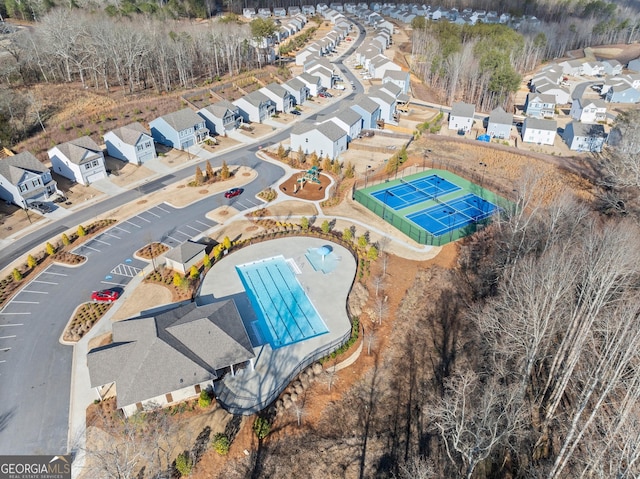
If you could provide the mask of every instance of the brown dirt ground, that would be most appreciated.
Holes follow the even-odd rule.
[[[172,302],[172,293],[170,289],[161,285],[144,282],[137,286],[131,298],[123,298],[122,303],[116,303],[117,309],[111,318],[112,321],[118,321],[136,316],[142,311],[164,305]]]
[[[280,192],[284,195],[303,200],[315,201],[324,199],[326,195],[327,189],[331,181],[327,175],[321,174],[319,175],[320,185],[313,183],[307,182],[303,188],[294,193],[294,188],[298,179],[303,176],[303,172],[293,175],[280,185]],[[298,188],[301,186],[297,183]]]

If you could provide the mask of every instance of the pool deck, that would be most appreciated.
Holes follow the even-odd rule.
[[[288,386],[293,374],[320,357],[327,354],[327,349],[349,334],[351,327],[346,310],[347,297],[356,273],[356,261],[349,251],[339,245],[322,239],[307,237],[293,237],[272,240],[245,247],[229,255],[215,264],[204,279],[197,302],[201,304],[228,298],[234,299],[253,345],[255,354],[254,367],[240,370],[234,376],[227,374],[223,380],[216,384],[216,395],[220,403],[231,412],[237,414],[251,414],[265,407],[272,401]],[[251,324],[258,319],[253,311],[235,266],[279,255],[294,260],[301,272],[296,277],[328,328],[328,333],[274,350],[265,342],[260,340]],[[334,252],[340,259],[335,270],[327,274],[314,270],[305,256],[308,248],[315,248],[330,243]]]

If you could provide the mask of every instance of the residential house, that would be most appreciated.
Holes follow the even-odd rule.
[[[397,113],[396,109],[397,107],[396,98],[379,87],[372,87],[367,94],[368,97],[379,105],[380,109],[380,119],[385,121],[386,123],[397,124]]]
[[[48,151],[48,155],[51,161],[53,171],[80,184],[87,185],[99,180],[107,177],[106,165],[102,148],[97,145],[90,137],[85,136],[56,146]]]
[[[377,86],[372,89],[377,89],[383,91],[387,93],[397,100],[399,96],[403,94],[402,89],[394,83],[388,82]]]
[[[604,101],[599,99],[592,100],[586,99],[576,99],[572,104],[570,112],[570,115],[574,120],[586,123],[593,123],[602,121],[606,121],[606,105]]]
[[[524,107],[524,111],[529,117],[544,118],[553,118],[555,115],[555,109],[556,105],[555,100],[555,96],[535,93],[529,93],[526,98]]]
[[[135,164],[140,165],[149,160],[156,158],[157,156],[153,139],[140,123],[135,122],[128,125],[113,130],[106,133],[103,137],[106,145],[107,155],[123,161]]]
[[[192,267],[202,260],[206,250],[207,245],[193,241],[187,240],[163,254],[166,269],[167,268],[176,271],[184,275],[188,273]]]
[[[276,111],[276,107],[275,102],[261,92],[259,91],[254,91],[232,102],[239,109],[239,113],[244,122],[250,122],[261,123],[272,116]]]
[[[347,135],[347,142],[350,142],[360,136],[362,129],[363,120],[361,115],[347,106],[343,106],[331,119],[334,123],[344,130]]]
[[[286,15],[286,9],[282,7],[274,7],[273,11],[273,15],[276,17],[285,17]]]
[[[258,90],[274,102],[275,104],[276,111],[287,113],[292,110],[295,104],[295,100],[292,94],[280,84],[273,82]]]
[[[393,70],[397,71],[401,71],[401,67],[390,60],[386,56],[382,55],[378,55],[370,61],[368,69],[369,73],[372,78],[381,79],[386,71]]]
[[[640,57],[637,58],[632,60],[628,63],[627,68],[629,70],[635,72],[640,72]]]
[[[455,102],[452,106],[449,116],[449,129],[467,132],[471,131],[474,122],[475,108],[474,104],[469,104],[462,102]]]
[[[600,152],[606,139],[606,136],[603,125],[595,123],[579,123],[574,121],[566,124],[562,137],[572,151],[577,151]]]
[[[382,77],[382,84],[391,83],[396,85],[402,89],[402,93],[408,94],[410,86],[410,73],[400,70],[386,70]]]
[[[219,135],[224,135],[238,128],[242,121],[239,108],[235,105],[227,100],[222,100],[198,110],[198,115],[202,117],[205,121],[206,126],[210,132]]]
[[[569,60],[565,61],[559,63],[558,65],[562,68],[562,72],[564,75],[579,76],[583,74],[583,60]]]
[[[301,11],[300,7],[296,6],[289,6],[288,9],[288,15],[292,17],[297,15],[301,13]]]
[[[562,71],[557,71],[553,69],[547,69],[539,72],[531,79],[530,83],[531,91],[535,91],[535,88],[539,85],[547,84],[551,84],[560,85],[563,80],[563,76]]]
[[[250,19],[254,18],[256,14],[256,12],[255,8],[243,8],[243,17]]]
[[[263,18],[267,18],[271,17],[271,12],[270,8],[259,8],[258,11],[258,16]]]
[[[296,77],[282,84],[282,87],[288,91],[293,95],[296,105],[301,105],[309,98],[310,94],[310,90],[302,80]]]
[[[209,135],[209,131],[206,127],[205,120],[200,116],[189,108],[185,108],[176,112],[171,113],[155,119],[150,122],[151,132],[155,142],[178,149],[184,150],[196,144],[202,143]]]
[[[493,138],[506,139],[510,138],[514,115],[506,112],[500,106],[490,112],[487,125],[487,134]]]
[[[307,70],[306,67],[304,72],[320,78],[320,83],[321,87],[328,89],[332,88],[334,83],[334,79],[333,70],[328,68],[321,64],[316,64]]]
[[[303,73],[299,75],[298,74],[297,78],[302,81],[309,90],[309,94],[312,96],[316,96],[320,91],[322,87],[320,76],[312,75],[308,73]]]
[[[604,67],[601,62],[597,61],[593,61],[591,62],[587,62],[583,63],[582,68],[582,74],[588,76],[598,76],[604,74]]]
[[[315,6],[311,5],[303,5],[302,8],[302,13],[306,15],[314,15],[315,13]]]
[[[606,96],[606,101],[613,103],[624,103],[628,104],[640,102],[640,90],[634,88],[626,82],[619,85],[614,85],[607,91]]]
[[[245,367],[253,368],[255,354],[241,317],[233,300],[225,300],[199,306],[195,303],[171,306],[164,311],[112,323],[112,342],[92,349],[86,354],[91,386],[101,391],[114,388],[117,392],[116,405],[128,418],[138,412],[172,404],[197,397],[202,390],[212,390],[214,381]]]
[[[555,84],[549,83],[545,83],[543,84],[537,84],[535,88],[535,92],[540,94],[547,95],[552,95],[555,99],[555,105],[564,105],[570,103],[571,99],[571,94],[568,88],[564,86],[560,86]]]
[[[332,160],[336,159],[343,152],[347,150],[347,134],[342,128],[332,121],[327,121],[318,125],[314,125],[309,123],[299,123],[293,126],[290,136],[290,145],[291,151],[296,152],[301,149],[306,155],[315,152],[320,157],[328,156]]]
[[[603,60],[601,63],[603,67],[603,73],[609,76],[613,76],[622,74],[623,66],[618,60],[612,59],[607,60]]]
[[[557,124],[555,120],[549,120],[531,117],[529,117],[524,120],[522,128],[522,141],[528,143],[532,143],[548,145],[553,145],[554,143],[557,129]]]
[[[350,107],[353,110],[361,116],[363,120],[363,129],[378,129],[378,122],[381,118],[381,110],[379,104],[364,94],[359,94],[354,99]]]
[[[310,45],[296,53],[295,62],[296,65],[301,66],[315,58],[320,55],[319,48],[318,46],[314,46]]]
[[[26,210],[33,201],[45,201],[56,195],[63,195],[58,189],[56,181],[52,177],[51,171],[40,162],[32,153],[26,151],[15,155],[11,155],[0,159],[0,198],[6,202],[10,202]]]

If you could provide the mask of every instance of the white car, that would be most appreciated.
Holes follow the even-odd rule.
[[[339,90],[345,90],[345,89],[344,85],[336,85],[335,84],[334,89]]]

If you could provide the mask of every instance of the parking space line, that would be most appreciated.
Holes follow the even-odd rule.
[[[12,313],[8,312],[3,312],[2,315],[29,315],[32,313],[30,312],[16,312]]]
[[[11,350],[10,346],[9,348],[0,348],[0,351],[7,351]]]
[[[163,207],[157,206],[155,207],[166,213],[169,213],[169,211],[162,208]]]
[[[100,252],[102,251],[91,247],[87,245],[84,245],[85,248],[98,252]]]
[[[181,241],[171,236],[167,235],[167,239],[168,238],[176,242],[180,243]]]
[[[118,226],[116,227],[115,227],[112,229],[122,231],[126,233],[127,233],[131,234],[130,233],[129,231],[122,228]]]
[[[40,304],[40,302],[36,301],[21,301],[13,300],[8,304],[14,304],[12,303],[19,304]]]
[[[23,289],[21,292],[22,293],[26,293],[43,294],[50,294],[47,292],[39,291],[35,291]]]
[[[184,225],[184,226],[193,230],[199,233],[202,231],[197,229],[189,225]]]
[[[112,285],[119,286],[125,286],[121,283],[112,282],[106,281],[101,281],[102,284]]]
[[[139,215],[136,215],[136,217],[148,223],[151,223],[151,220],[148,220],[144,218]]]
[[[4,363],[7,361],[3,360],[0,360],[0,363]]]
[[[94,238],[94,241],[104,244],[108,246],[111,246],[111,244],[104,241],[100,240],[96,238],[95,240]]]
[[[47,271],[43,271],[43,273],[54,275],[60,276],[64,276],[65,277],[69,275],[61,273]]]
[[[0,336],[0,339],[6,339],[15,338],[18,336],[14,335],[9,335],[11,336]]]
[[[121,238],[110,233],[105,233],[105,235],[107,235],[116,239],[120,240]]]
[[[176,230],[176,232],[181,234],[189,238],[192,236],[188,234],[183,232],[184,231],[178,230]]]
[[[60,283],[46,281],[38,280],[33,280],[32,283],[41,283],[46,284],[57,285]]]
[[[10,324],[0,324],[0,327],[5,327],[20,326],[24,326],[24,324],[22,323],[14,323]],[[0,314],[4,314],[5,313],[0,313]]]
[[[197,220],[196,221],[196,222],[205,226],[208,228],[212,227],[214,225],[210,225],[201,221]]]
[[[136,224],[131,222],[132,221],[126,220],[125,222],[130,224],[138,228],[140,228],[142,227]]]
[[[147,213],[151,214],[157,218],[160,218],[160,215],[158,215],[152,212],[151,210],[148,210],[144,212]]]

